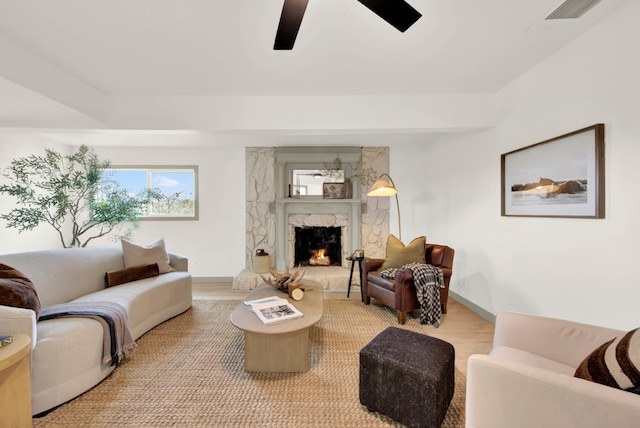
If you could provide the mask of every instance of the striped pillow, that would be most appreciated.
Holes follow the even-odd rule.
[[[598,347],[579,365],[574,376],[580,378],[623,390],[637,389],[640,384],[640,329],[635,329],[620,337],[615,338]]]

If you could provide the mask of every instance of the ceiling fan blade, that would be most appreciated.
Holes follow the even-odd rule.
[[[284,3],[275,39],[274,50],[291,50],[294,45],[302,20],[309,0],[285,0]]]
[[[404,32],[416,22],[422,15],[411,6],[403,0],[357,0],[401,32]]]

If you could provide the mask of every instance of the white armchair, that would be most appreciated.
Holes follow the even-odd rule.
[[[466,427],[471,428],[576,427],[585,428],[618,427],[640,427],[640,395],[635,394],[573,377],[575,370],[590,353],[605,342],[626,332],[563,320],[506,312],[499,312],[496,321],[493,348],[489,355],[473,355],[469,358],[467,370]]]

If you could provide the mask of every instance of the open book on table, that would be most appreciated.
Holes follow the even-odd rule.
[[[304,315],[285,299],[276,296],[272,296],[256,300],[246,301],[244,303],[264,324],[271,324],[285,321],[301,317]]]

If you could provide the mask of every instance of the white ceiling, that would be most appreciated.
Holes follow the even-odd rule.
[[[355,0],[310,0],[293,51],[273,51],[273,42],[283,0],[0,0],[0,127],[30,128],[64,139],[68,129],[75,130],[67,136],[91,135],[97,144],[134,144],[131,138],[141,135],[133,119],[125,122],[129,132],[113,130],[102,133],[101,128],[113,128],[124,104],[130,117],[145,117],[144,107],[132,114],[131,100],[157,104],[172,97],[218,97],[383,96],[408,96],[442,94],[493,94],[629,0],[604,0],[581,19],[552,24],[543,20],[562,0],[407,0],[424,16],[402,34]],[[196,146],[234,127],[221,125],[218,131],[187,125],[177,133]],[[286,133],[272,134],[249,129],[229,138],[240,143],[286,139]],[[301,126],[296,135],[325,135],[327,142],[359,140],[352,134],[326,128],[319,133]],[[395,129],[396,137],[411,139],[422,133],[439,134],[437,130],[404,131]],[[386,133],[363,126],[360,132],[371,135]],[[164,112],[166,124],[178,119]]]

